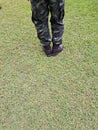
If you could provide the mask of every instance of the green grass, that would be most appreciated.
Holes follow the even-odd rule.
[[[47,58],[42,51],[37,38],[35,28],[31,21],[31,16],[30,3],[24,0],[8,0],[2,1],[0,0],[0,5],[2,8],[0,11],[0,74],[0,102],[1,106],[0,113],[0,130],[98,130],[98,65],[98,2],[94,0],[80,0],[82,1],[74,0],[66,0],[64,25],[65,23],[65,30],[63,38],[64,51],[56,57],[51,57]]]

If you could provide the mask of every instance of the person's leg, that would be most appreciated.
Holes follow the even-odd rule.
[[[49,6],[51,14],[51,21],[50,19],[51,23],[52,35],[53,48],[53,52],[55,56],[55,53],[58,53],[62,51],[63,50],[62,43],[62,37],[64,30],[63,17],[64,19],[64,0],[49,0]]]
[[[46,46],[50,44],[51,41],[50,34],[48,26],[48,16],[49,12],[48,5],[48,1],[46,0],[31,0],[32,12],[32,20],[35,25],[37,31],[37,35],[39,39],[42,46]]]

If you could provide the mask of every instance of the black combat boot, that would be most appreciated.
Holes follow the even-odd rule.
[[[53,42],[52,52],[52,56],[55,56],[63,50],[63,48],[62,43],[58,44],[54,44]]]
[[[44,46],[42,47],[44,52],[48,58],[49,57],[51,56],[51,49],[50,44],[46,46]]]

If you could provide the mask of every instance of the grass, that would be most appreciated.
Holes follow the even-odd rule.
[[[0,130],[98,130],[98,2],[94,0],[82,0],[81,2],[77,0],[66,0],[64,25],[65,23],[65,30],[63,38],[64,51],[56,57],[51,57],[47,58],[42,51],[40,47],[39,42],[36,35],[36,31],[34,26],[31,21],[31,13],[30,6],[29,2],[22,0],[7,0],[3,1],[0,1],[0,6],[2,7],[0,10],[0,62],[0,102],[1,106],[0,113]]]

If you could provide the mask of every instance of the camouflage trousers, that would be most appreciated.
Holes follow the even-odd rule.
[[[64,30],[63,17],[64,19],[64,0],[31,0],[32,14],[32,20],[35,25],[37,31],[37,35],[39,39],[42,46],[45,46],[51,43],[51,41],[56,44],[60,44],[62,41],[62,37]],[[48,20],[50,17],[51,29],[51,34],[53,35],[50,35],[49,25]]]

